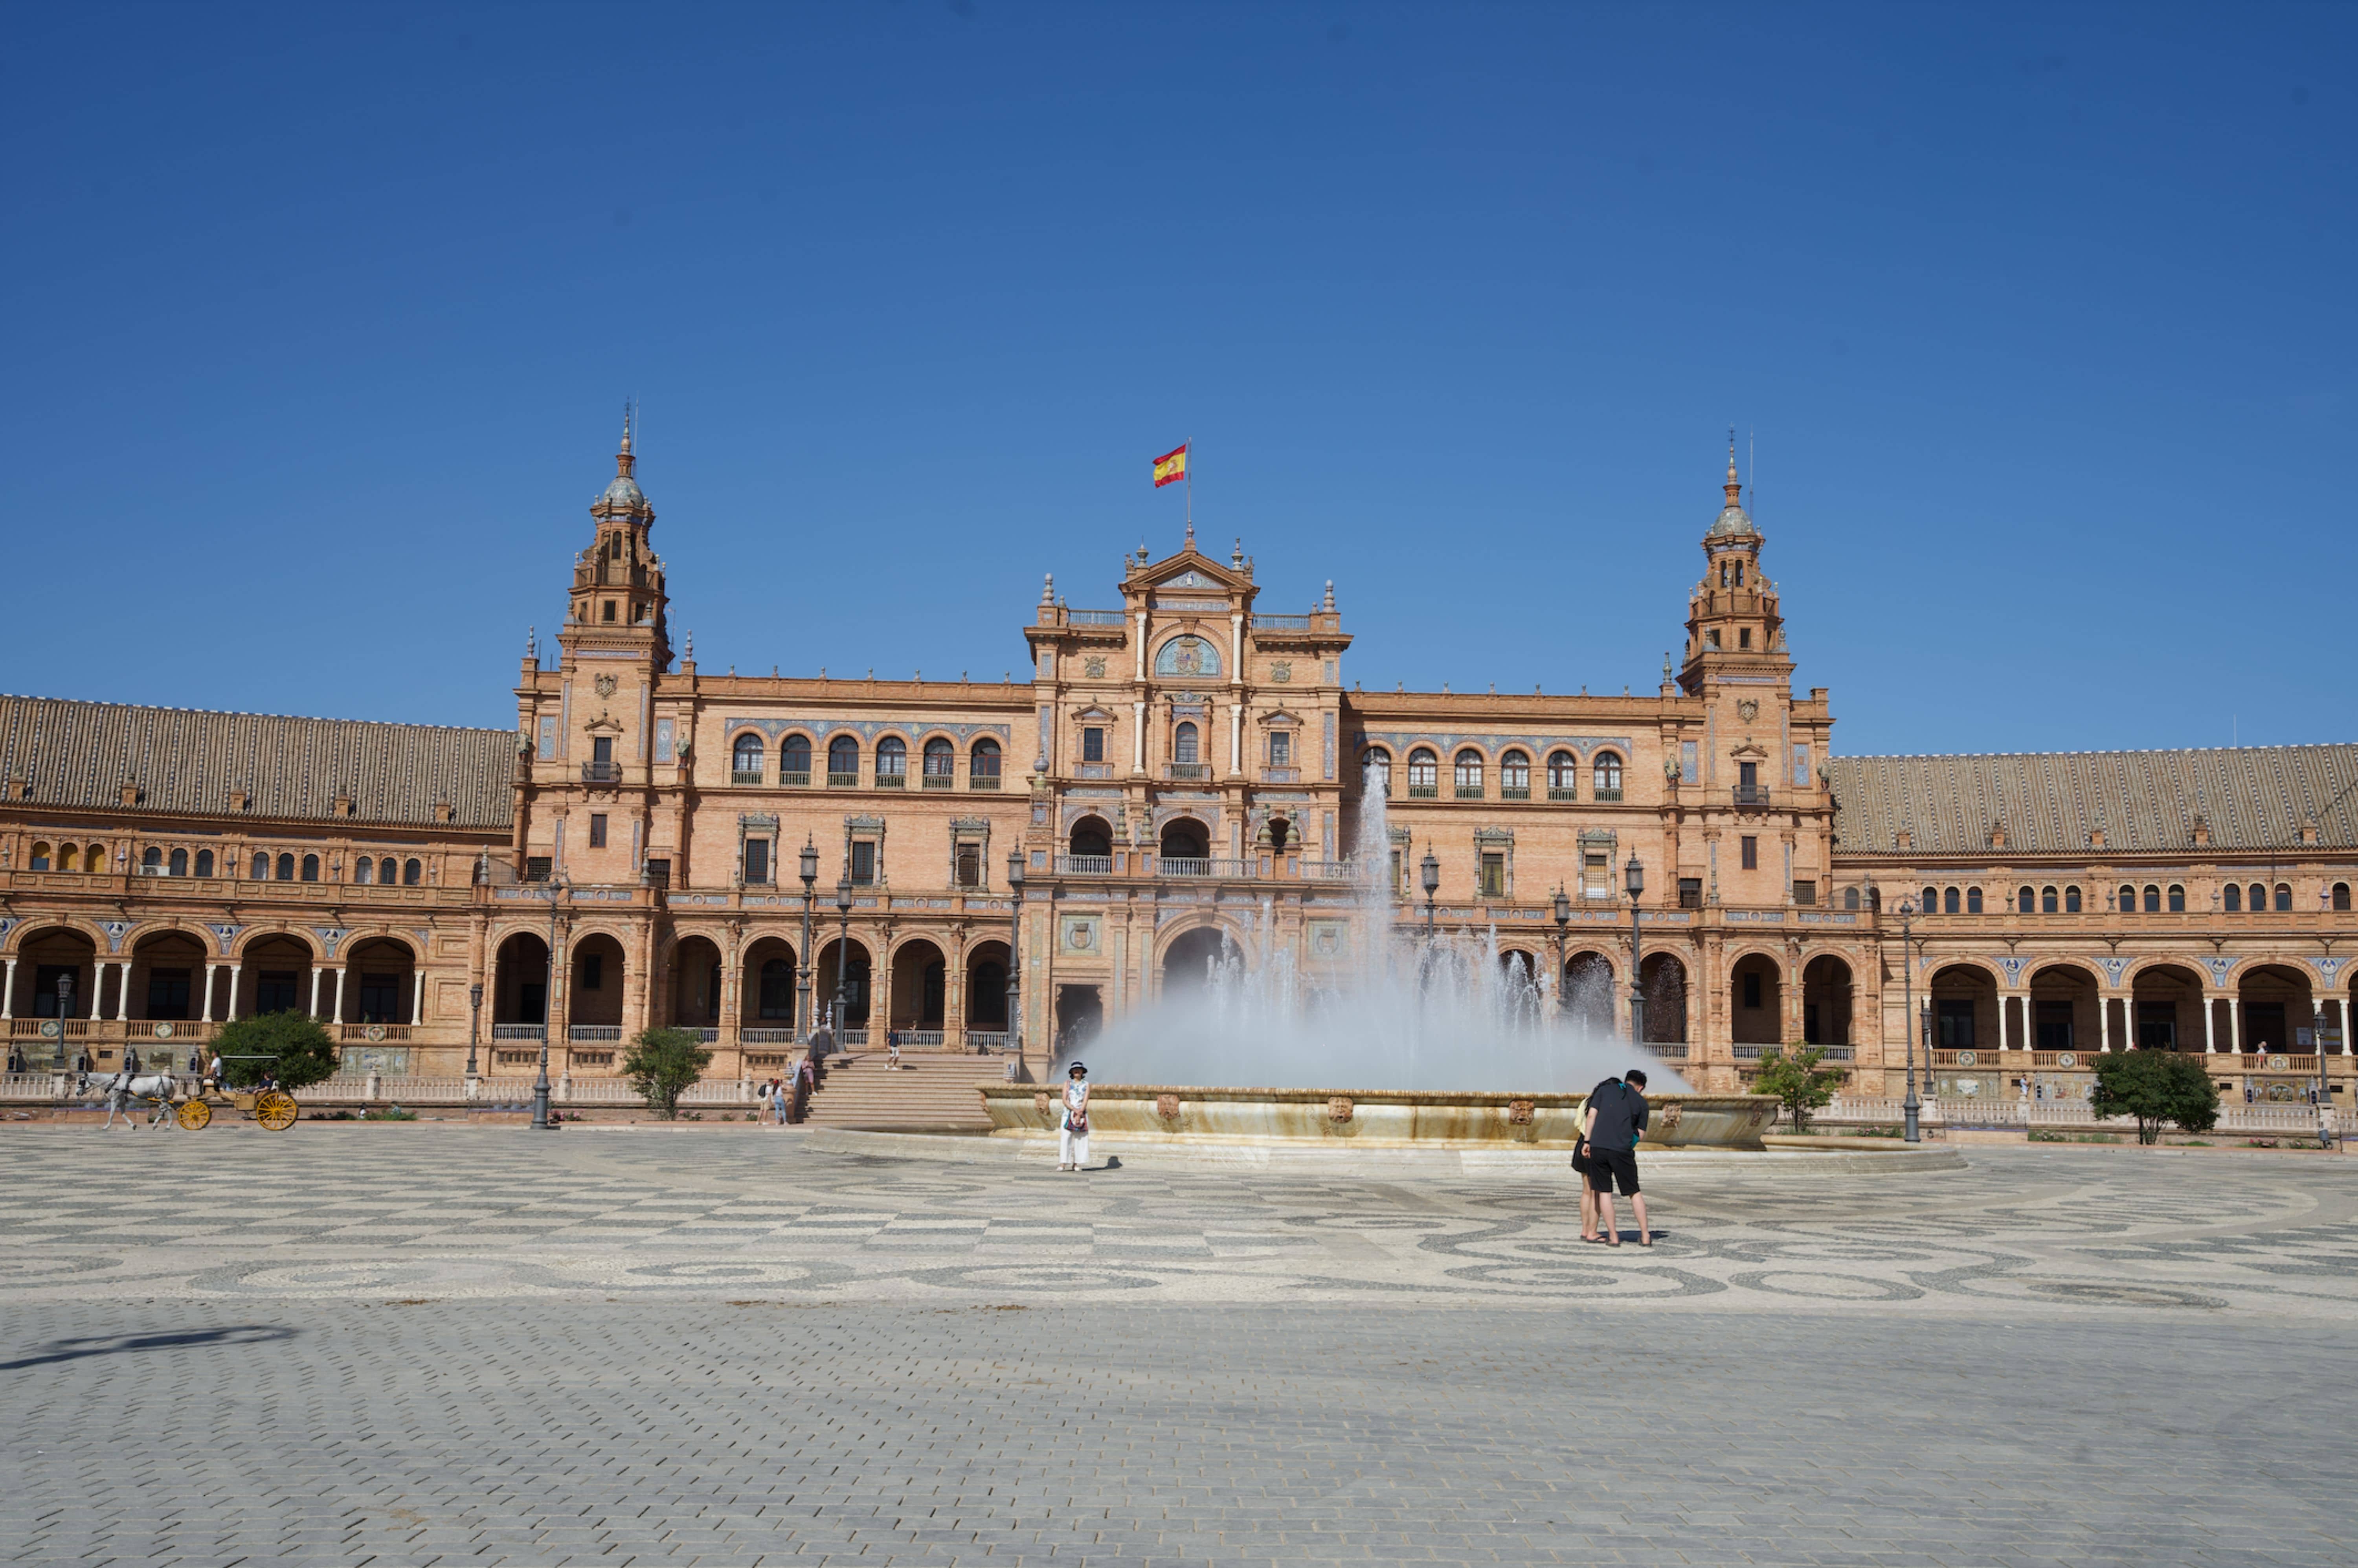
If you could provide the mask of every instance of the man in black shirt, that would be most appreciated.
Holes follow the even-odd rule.
[[[1610,1247],[1621,1245],[1613,1192],[1617,1181],[1621,1194],[1630,1198],[1640,1232],[1640,1245],[1651,1247],[1651,1236],[1645,1204],[1639,1189],[1635,1154],[1636,1142],[1648,1126],[1648,1108],[1642,1091],[1648,1080],[1644,1071],[1632,1068],[1617,1079],[1608,1079],[1591,1095],[1584,1118],[1584,1134],[1589,1145],[1590,1168],[1589,1182],[1601,1212],[1603,1238]]]

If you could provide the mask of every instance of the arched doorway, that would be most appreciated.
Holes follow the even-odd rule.
[[[135,1020],[170,1022],[191,1021],[200,1017],[205,1000],[206,948],[199,939],[184,931],[157,932],[138,940],[133,947],[129,1017]]]
[[[1781,968],[1772,957],[1757,952],[1739,958],[1731,971],[1730,987],[1731,1040],[1737,1044],[1784,1044],[1781,1011]]]
[[[1225,931],[1213,925],[1191,929],[1178,935],[1165,950],[1163,967],[1163,989],[1167,992],[1200,989],[1209,984],[1213,963],[1228,961],[1238,956]]]
[[[16,1018],[54,1022],[55,1033],[49,1033],[49,1023],[34,1023],[35,1038],[14,1043],[23,1054],[26,1071],[70,1066],[83,1050],[91,1011],[97,948],[91,936],[69,927],[54,927],[28,934],[16,946],[12,1011]]]
[[[870,1022],[871,997],[871,961],[868,948],[856,938],[846,944],[840,937],[826,943],[820,947],[814,978],[815,989],[814,1007],[815,1025],[830,1018],[829,1009],[837,1002],[840,987],[839,1044],[861,1044],[864,1036],[855,1038],[850,1032],[864,1032]]]
[[[984,941],[970,946],[966,956],[965,1022],[968,1031],[981,1033],[1003,1033],[1008,1028],[1006,991],[1009,951],[1006,942]]]
[[[1803,973],[1803,1043],[1821,1045],[1850,1045],[1853,1004],[1851,968],[1844,960],[1831,955],[1821,955],[1806,963]]]
[[[610,934],[596,932],[577,936],[568,949],[568,991],[564,1007],[572,1039],[602,1043],[618,1041],[624,1011],[625,955],[619,940]]]
[[[721,956],[715,941],[701,935],[682,937],[673,947],[669,968],[670,1022],[675,1027],[697,1029],[717,1028],[720,1022],[724,993]]]
[[[238,1017],[291,1011],[317,1012],[312,1003],[315,974],[312,947],[297,937],[274,934],[247,944],[242,950]]]
[[[1102,817],[1087,815],[1075,823],[1068,837],[1068,852],[1072,857],[1109,860],[1112,852],[1112,835],[1110,827]]]
[[[1567,959],[1563,978],[1563,1005],[1575,1027],[1595,1037],[1608,1037],[1617,1033],[1614,965],[1606,955],[1593,951],[1576,952]]]
[[[2237,979],[2237,1003],[2241,1016],[2240,1046],[2244,1054],[2308,1054],[2314,1051],[2313,1035],[2309,1045],[2301,1045],[2299,1032],[2312,1029],[2310,989],[2307,976],[2290,966],[2266,964],[2246,968]]]
[[[1502,992],[1508,1014],[1519,1022],[1534,1023],[1541,1018],[1544,1003],[1540,982],[1544,971],[1538,956],[1520,949],[1503,948],[1498,954]]]
[[[2094,975],[2074,965],[2052,965],[2034,972],[2030,987],[2034,1029],[2033,1048],[2046,1052],[2098,1050],[2101,1040],[2098,1006],[2099,991]]]
[[[547,946],[541,937],[528,933],[515,933],[501,943],[496,954],[493,1012],[493,1025],[539,1025],[546,1023]]]
[[[944,1030],[946,1006],[946,964],[940,948],[934,942],[922,938],[904,941],[892,952],[890,1026],[896,1031],[916,1031],[936,1033]]]
[[[749,945],[744,954],[744,970],[741,984],[741,1030],[791,1031],[796,1027],[799,979],[793,946],[783,938],[764,935]]]
[[[1947,965],[1932,974],[1926,989],[1932,1019],[1932,1045],[1946,1050],[1995,1050],[2001,1047],[2004,1033],[1995,976],[1975,963]]]
[[[345,957],[346,991],[339,1022],[395,1026],[414,1023],[416,955],[409,944],[395,938],[373,937],[355,945]]]
[[[2206,1048],[2202,1014],[2202,980],[2193,969],[2180,965],[2158,965],[2140,970],[2132,979],[2133,1030],[2131,1042],[2137,1049],[2203,1052]]]
[[[1193,861],[1199,862],[1209,860],[1209,830],[1204,824],[1191,817],[1178,817],[1165,825],[1160,836],[1159,853],[1165,860]]]
[[[1641,970],[1641,987],[1646,1001],[1645,1017],[1647,1044],[1684,1044],[1688,1039],[1686,968],[1673,953],[1651,953],[1645,956]]]

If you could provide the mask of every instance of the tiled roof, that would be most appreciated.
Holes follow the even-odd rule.
[[[452,827],[503,828],[512,821],[515,737],[503,730],[206,711],[0,695],[0,778],[27,780],[30,805],[119,809],[123,784],[138,785],[140,813],[228,815],[233,791],[248,793],[247,816],[282,819],[334,818],[333,803],[341,793],[353,797],[352,821],[431,825],[438,801],[453,806]]]
[[[2104,828],[2106,850],[2174,852],[2191,849],[2196,814],[2207,818],[2212,851],[2299,849],[2303,826],[2314,819],[2320,847],[2358,848],[2358,744],[2200,750],[2011,754],[1834,757],[1830,763],[1841,855],[1889,854],[1902,827],[1909,830],[1917,854],[1986,854],[1992,824],[2004,824],[2008,851],[2084,855],[2093,828]]]

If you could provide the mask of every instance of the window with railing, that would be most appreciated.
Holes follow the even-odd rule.
[[[1391,754],[1382,747],[1370,747],[1361,759],[1368,781],[1367,788],[1379,797],[1390,798],[1391,784]]]
[[[1501,799],[1526,800],[1531,799],[1531,768],[1528,754],[1519,750],[1509,750],[1502,755],[1500,762]]]
[[[1617,802],[1622,800],[1622,761],[1617,753],[1606,752],[1597,754],[1593,765],[1594,798],[1601,802]]]
[[[1479,752],[1469,748],[1461,751],[1455,756],[1453,766],[1455,796],[1460,799],[1480,799],[1484,794],[1484,759]]]
[[[758,784],[763,783],[766,751],[764,743],[760,736],[751,733],[740,735],[733,743],[731,750],[731,783],[737,784]]]
[[[845,735],[836,737],[829,741],[827,752],[827,785],[832,788],[853,788],[859,784],[859,746],[855,738]]]
[[[855,885],[871,885],[876,881],[876,855],[877,846],[873,840],[861,839],[853,841],[850,846],[849,880]]]
[[[1570,801],[1577,798],[1577,762],[1574,753],[1559,750],[1551,753],[1547,761],[1548,795],[1551,801]]]
[[[810,784],[812,754],[810,740],[805,735],[789,735],[782,741],[780,755],[780,784],[805,788]]]
[[[950,741],[944,738],[936,737],[926,741],[923,754],[923,788],[929,790],[948,790],[955,784],[955,751]]]
[[[896,789],[904,788],[907,768],[907,750],[905,741],[897,737],[885,737],[877,746],[875,760],[875,784],[877,788]]]
[[[1434,752],[1419,747],[1411,753],[1408,765],[1409,795],[1412,798],[1438,798],[1438,759]]]
[[[971,790],[996,790],[1001,787],[1001,751],[997,741],[986,738],[976,741],[969,753],[968,786]]]

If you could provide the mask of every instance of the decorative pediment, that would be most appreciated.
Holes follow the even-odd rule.
[[[1113,722],[1117,715],[1100,706],[1092,705],[1075,713],[1075,719],[1084,721],[1098,722]]]
[[[1299,727],[1302,722],[1299,717],[1291,712],[1283,710],[1278,710],[1265,716],[1261,721],[1267,727],[1291,728]]]
[[[1745,741],[1731,751],[1730,756],[1739,762],[1765,762],[1768,757],[1768,752],[1756,741],[1747,737]]]
[[[622,723],[612,716],[610,711],[601,710],[598,716],[584,726],[585,731],[591,733],[620,733],[623,729]]]
[[[1154,580],[1152,586],[1158,590],[1183,589],[1202,589],[1224,593],[1231,585],[1197,567],[1189,567],[1179,571]]]

